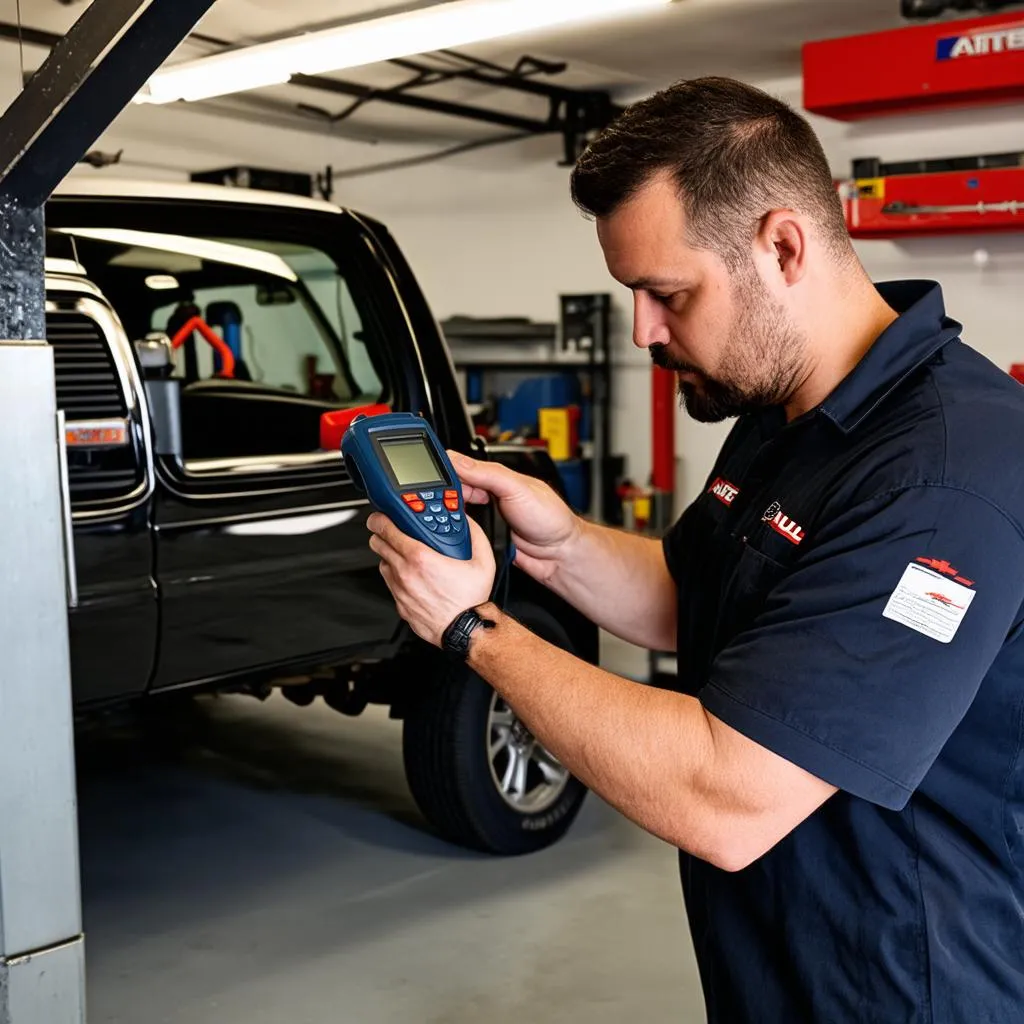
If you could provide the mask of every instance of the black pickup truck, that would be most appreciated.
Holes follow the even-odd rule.
[[[445,343],[406,260],[385,226],[367,217],[316,200],[212,186],[87,181],[63,186],[47,205],[47,337],[54,351],[58,410],[65,416],[67,535],[73,544],[68,583],[73,692],[77,708],[199,689],[268,695],[275,687],[300,706],[320,698],[342,714],[357,715],[370,703],[386,704],[403,723],[404,758],[411,791],[432,827],[452,842],[505,855],[534,851],[560,838],[577,813],[586,791],[528,732],[488,686],[412,636],[397,614],[367,543],[367,503],[348,478],[338,449],[322,440],[324,414],[376,404],[423,414],[450,448],[501,461],[559,487],[557,472],[545,453],[525,447],[483,447],[474,439]],[[511,570],[509,610],[537,632],[588,661],[598,658],[596,627],[516,569]],[[503,522],[486,505],[475,510],[501,557],[507,541]]]

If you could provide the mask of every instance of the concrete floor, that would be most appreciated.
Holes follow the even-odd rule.
[[[427,833],[404,784],[399,727],[377,708],[352,721],[319,704],[300,710],[277,696],[266,702],[234,697],[202,700],[158,724],[124,716],[85,724],[77,734],[89,1024],[525,1024],[695,1024],[706,1020],[681,902],[674,850],[634,827],[592,794],[569,835],[552,849],[526,858],[497,860],[445,845]]]

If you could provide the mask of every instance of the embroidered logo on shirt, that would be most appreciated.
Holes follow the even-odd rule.
[[[936,571],[954,578],[959,583],[965,586],[973,586],[975,582],[960,575],[958,570],[952,567],[951,562],[925,557],[918,557],[916,561]]]
[[[731,505],[740,492],[736,486],[730,483],[723,478],[719,477],[714,482],[709,489],[709,493],[713,494],[725,505]]]
[[[805,537],[803,528],[793,520],[783,513],[779,502],[773,502],[762,516],[762,521],[768,523],[771,528],[795,545],[799,545]]]

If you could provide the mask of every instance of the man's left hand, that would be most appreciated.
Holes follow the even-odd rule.
[[[494,555],[489,541],[482,528],[467,515],[466,520],[472,539],[472,558],[467,561],[443,555],[402,532],[382,513],[373,513],[366,522],[371,532],[370,547],[381,559],[380,571],[395,599],[399,613],[419,637],[439,647],[444,630],[461,612],[484,603],[490,599],[495,573]]]

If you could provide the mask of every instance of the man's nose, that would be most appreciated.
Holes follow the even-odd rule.
[[[633,342],[637,348],[644,350],[655,344],[667,344],[670,339],[669,331],[664,319],[664,310],[653,298],[642,292],[634,294],[634,319]]]

